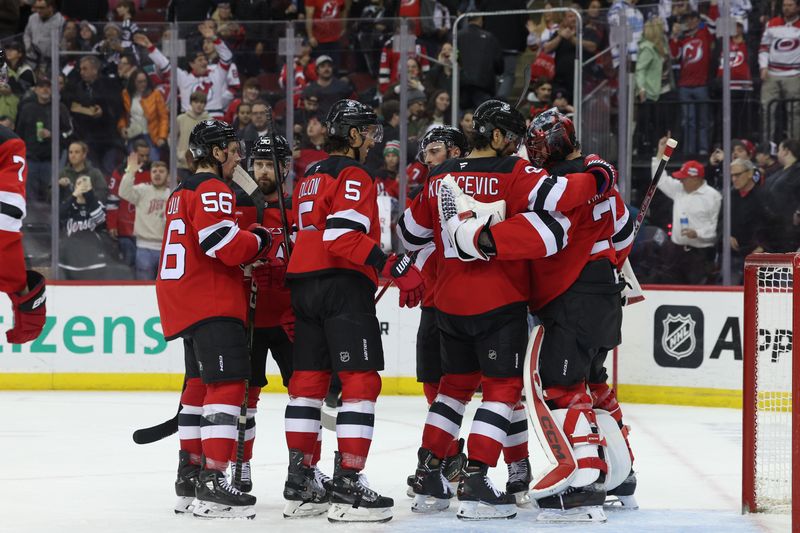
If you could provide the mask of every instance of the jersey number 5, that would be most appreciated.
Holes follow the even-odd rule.
[[[180,242],[173,242],[173,234],[184,235],[186,232],[186,227],[183,219],[173,219],[170,223],[167,232],[167,239],[164,245],[162,261],[159,277],[163,280],[178,280],[183,276],[185,269],[185,248]]]

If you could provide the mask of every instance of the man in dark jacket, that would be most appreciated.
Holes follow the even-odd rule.
[[[800,245],[800,141],[794,140],[785,140],[780,143],[778,151],[778,160],[783,168],[772,176],[766,186],[770,196],[770,204],[773,208],[780,222],[777,228],[779,232],[775,245],[775,252],[784,253],[796,251]]]
[[[734,190],[731,195],[731,233],[730,242],[732,263],[733,283],[737,284],[742,282],[744,260],[747,255],[771,250],[772,231],[776,222],[775,217],[769,205],[769,199],[763,187],[756,187],[757,182],[760,178],[758,170],[751,160],[740,158],[734,160],[731,164],[731,179]]]
[[[497,91],[497,99],[507,99],[513,89],[515,77],[515,71],[520,53],[525,50],[528,33],[526,27],[526,17],[517,15],[505,15],[501,16],[489,16],[484,19],[484,29],[494,35],[500,44],[502,50],[504,65],[500,85]],[[487,12],[514,10],[524,10],[528,7],[526,0],[482,0],[479,4],[480,11]]]
[[[55,134],[60,135],[62,140],[71,133],[71,128],[68,111],[64,105],[60,103],[60,122],[58,131],[52,131],[51,100],[52,93],[49,79],[40,77],[34,89],[35,98],[24,101],[20,107],[17,117],[16,132],[25,143],[27,147],[28,178],[26,184],[28,201],[47,202],[51,179],[51,136]]]
[[[461,96],[460,105],[461,109],[475,108],[482,103],[495,97],[495,77],[503,73],[504,64],[501,46],[495,36],[482,29],[483,23],[483,16],[470,17],[468,25],[458,33],[459,67],[461,71],[460,86]]]

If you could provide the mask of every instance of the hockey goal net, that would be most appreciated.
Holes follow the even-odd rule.
[[[790,513],[794,527],[800,527],[800,504],[793,502],[793,496],[800,499],[800,356],[796,356],[791,336],[800,320],[800,291],[794,291],[794,280],[800,273],[800,254],[752,254],[745,263],[744,298],[744,350],[743,411],[743,512]]]

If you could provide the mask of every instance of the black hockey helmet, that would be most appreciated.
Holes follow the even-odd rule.
[[[526,121],[522,114],[509,104],[499,100],[492,99],[484,102],[477,107],[473,116],[474,129],[476,133],[486,138],[491,138],[494,129],[499,129],[507,136],[513,136],[517,139],[521,139],[526,134]]]
[[[267,135],[258,138],[255,142],[251,150],[250,157],[250,161],[267,159],[266,160],[272,161],[273,146],[271,137]],[[275,154],[278,161],[283,167],[284,171],[289,168],[292,158],[292,152],[289,147],[288,141],[282,135],[275,135]]]
[[[213,148],[215,145],[224,151],[230,142],[238,142],[239,140],[234,129],[225,122],[217,120],[205,120],[200,122],[195,126],[190,134],[188,147],[193,157],[197,160],[212,154]],[[245,154],[240,146],[240,153],[243,158]]]
[[[541,113],[534,118],[526,134],[525,143],[529,159],[536,167],[543,167],[548,163],[562,161],[580,146],[577,140],[574,125],[571,119],[560,112],[555,107]]]
[[[382,141],[382,127],[379,123],[378,117],[370,106],[354,100],[348,99],[342,99],[333,104],[326,117],[325,124],[329,136],[346,140],[348,139],[350,128],[356,128],[360,130],[371,125],[378,128],[373,137],[376,143]]]
[[[459,129],[449,126],[437,126],[427,132],[420,141],[419,148],[418,159],[424,163],[424,151],[429,144],[436,142],[443,142],[447,148],[455,147],[459,147],[462,157],[466,156],[469,151],[469,144],[464,134]]]

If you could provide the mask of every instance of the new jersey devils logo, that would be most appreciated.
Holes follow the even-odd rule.
[[[695,328],[696,323],[689,314],[683,315],[679,315],[668,314],[666,318],[662,320],[663,328],[663,332],[661,341],[663,350],[672,357],[679,360],[691,354],[694,350],[696,345]]]
[[[745,61],[743,52],[739,51],[732,51],[730,54],[730,66],[732,69],[742,65]]]
[[[797,49],[800,45],[800,39],[790,38],[788,39],[777,39],[773,44],[773,50],[781,52],[789,52]]]
[[[703,58],[703,50],[702,41],[695,39],[684,44],[682,52],[684,60],[684,64],[692,64],[701,61]]]
[[[325,2],[321,9],[321,13],[319,18],[335,18],[338,14],[338,5],[337,1],[334,0]]]

